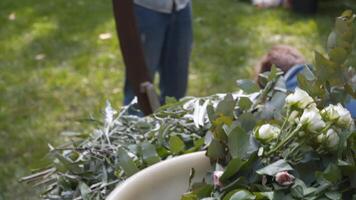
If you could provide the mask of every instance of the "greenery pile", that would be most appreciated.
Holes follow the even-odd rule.
[[[356,185],[356,167],[355,163],[356,135],[353,121],[348,112],[342,106],[355,96],[356,86],[354,68],[343,65],[351,51],[353,13],[347,10],[337,19],[335,28],[328,40],[329,57],[325,58],[317,52],[315,69],[307,66],[298,78],[301,89],[297,89],[295,93],[288,94],[282,74],[279,70],[273,67],[270,73],[262,74],[261,78],[265,84],[262,90],[251,80],[237,80],[238,92],[231,94],[218,94],[202,98],[188,97],[178,101],[171,101],[152,115],[143,118],[127,115],[128,107],[123,107],[118,113],[107,103],[103,125],[89,136],[72,133],[72,137],[80,138],[69,144],[54,148],[50,145],[50,155],[53,160],[52,165],[21,180],[45,187],[42,199],[104,199],[118,183],[146,167],[163,160],[183,154],[204,150],[213,163],[214,168],[203,183],[193,183],[190,191],[181,197],[185,200],[194,200],[203,199],[207,200],[270,199],[339,199],[351,198]]]

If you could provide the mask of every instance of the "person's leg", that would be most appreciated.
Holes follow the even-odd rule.
[[[137,24],[139,30],[145,57],[146,65],[148,67],[150,74],[153,80],[155,72],[158,70],[159,63],[161,58],[161,54],[164,40],[164,36],[167,28],[169,16],[171,15],[158,12],[136,5],[135,6],[135,12]],[[124,98],[124,104],[127,105],[132,101],[135,96],[134,92],[128,81],[125,75]]]
[[[162,53],[160,69],[160,79],[161,101],[164,102],[165,97],[175,97],[177,100],[185,96],[187,88],[188,76],[188,70],[189,62],[192,46],[193,39],[192,22],[192,16],[191,5],[189,5],[184,9],[173,13],[167,33]]]

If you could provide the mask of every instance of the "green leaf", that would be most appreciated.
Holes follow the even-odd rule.
[[[75,174],[79,174],[82,173],[83,169],[78,165],[78,163],[73,162],[73,161],[66,157],[65,157],[56,151],[53,151],[55,157],[59,160],[62,165],[62,167],[63,167],[68,170]]]
[[[79,185],[79,190],[81,194],[81,196],[83,199],[84,200],[90,200],[90,195],[91,191],[88,185],[83,182],[80,182]]]
[[[268,81],[272,81],[276,79],[279,75],[281,71],[281,70],[274,65],[271,67],[271,68],[270,72],[268,76]]]
[[[246,190],[241,190],[237,191],[233,194],[229,200],[253,200],[255,199],[255,195],[254,195],[250,192]]]
[[[134,174],[139,171],[139,170],[134,162],[129,156],[126,150],[122,148],[119,148],[118,150],[119,164],[120,166],[124,171],[127,176],[130,176]]]
[[[183,194],[181,198],[181,200],[199,200],[197,195],[192,192],[188,192],[190,193]]]
[[[219,102],[217,106],[215,111],[216,115],[223,115],[229,117],[233,117],[233,113],[236,103],[236,102],[233,97],[232,94],[226,94],[226,95],[223,100]]]
[[[209,120],[211,123],[216,119],[215,110],[214,112],[214,107],[212,105],[208,105],[207,108],[207,112]]]
[[[292,197],[290,193],[286,193],[281,190],[277,191],[274,192],[273,200],[294,200],[296,199]]]
[[[185,145],[183,141],[180,138],[180,137],[173,135],[175,136],[171,136],[169,140],[170,149],[173,153],[177,154],[181,152],[185,149]]]
[[[351,18],[353,17],[353,11],[351,10],[345,10],[341,15],[342,17]]]
[[[142,156],[145,163],[149,165],[152,165],[160,161],[160,157],[159,157],[157,152],[155,146],[147,142],[145,142],[141,144],[142,150]]]
[[[238,105],[240,109],[244,110],[248,110],[252,105],[252,104],[251,100],[247,97],[240,97],[239,100]]]
[[[242,165],[246,163],[246,161],[244,161],[239,158],[234,158],[236,159],[231,160],[228,164],[223,174],[220,178],[220,179],[223,183],[225,181],[234,175],[239,171],[242,166]]]
[[[315,52],[315,65],[317,73],[319,79],[325,81],[329,81],[335,79],[335,75],[336,75],[340,74],[340,71],[338,71],[337,65],[326,58],[318,52]]]
[[[304,182],[301,180],[300,179],[296,179],[294,184],[290,190],[292,195],[298,199],[303,199],[304,195],[304,191],[306,190],[306,186]]]
[[[207,156],[211,159],[215,160],[221,158],[225,155],[224,146],[218,141],[214,139],[213,139],[208,147],[207,154]]]
[[[291,171],[294,169],[283,159],[281,159],[263,168],[256,171],[256,173],[262,175],[266,175],[273,176],[279,172],[284,171]]]
[[[230,200],[231,198],[236,192],[241,191],[241,189],[237,189],[233,190],[229,192],[224,196],[223,200]]]
[[[203,183],[195,183],[197,184],[193,184],[192,188],[192,192],[197,195],[198,198],[201,199],[207,197],[209,197],[214,188],[214,186],[209,184]]]
[[[245,130],[238,126],[232,130],[228,136],[228,143],[229,151],[232,157],[235,158],[239,158],[244,159],[246,158],[252,153],[256,150],[251,144],[249,135],[250,136]]]
[[[238,119],[242,128],[247,132],[251,131],[252,130],[253,130],[256,125],[256,118],[252,113],[248,112],[247,112],[245,113],[244,113],[238,117]]]
[[[339,64],[343,64],[347,58],[348,57],[348,53],[345,49],[341,48],[336,48],[332,49],[329,53],[329,58],[335,63]]]
[[[309,80],[308,79],[304,74],[298,74],[297,77],[299,87],[305,90],[312,96],[318,96],[322,95],[324,91],[321,88],[317,81]]]
[[[272,119],[272,118],[276,119],[280,119],[282,116],[280,112],[281,112],[282,108],[284,105],[286,96],[287,96],[285,92],[281,92],[277,91],[279,92],[275,92],[271,99],[271,100],[264,104],[261,110],[261,114],[262,118],[267,119]]]
[[[325,172],[316,172],[316,175],[320,178],[322,178],[332,183],[334,183],[340,181],[342,177],[341,172],[338,166],[332,163],[328,165],[328,167],[323,171]]]
[[[350,31],[353,28],[350,25],[349,21],[343,17],[338,17],[337,19],[336,17],[335,27],[335,31],[338,33],[342,33]]]
[[[257,192],[253,194],[256,196],[256,200],[273,200],[274,198],[274,192]]]
[[[327,197],[332,200],[341,200],[342,198],[342,194],[340,192],[332,191],[328,191],[330,192],[326,192],[325,195]]]
[[[237,87],[244,91],[244,92],[249,94],[250,93],[258,92],[260,89],[257,84],[253,81],[248,79],[243,79],[245,80],[238,80],[236,81],[237,85]]]

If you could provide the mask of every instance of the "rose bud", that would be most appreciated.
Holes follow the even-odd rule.
[[[256,131],[255,132],[255,138],[260,141],[263,142],[268,142],[272,140],[277,138],[279,135],[281,131],[277,126],[275,126],[268,124],[264,124]]]
[[[224,186],[223,185],[220,180],[220,177],[223,175],[224,171],[214,171],[213,174],[213,182],[214,186],[220,187]]]
[[[288,171],[281,171],[283,172],[279,172],[275,175],[275,179],[277,183],[283,186],[288,186],[293,184],[295,179],[295,177],[287,172]]]
[[[339,137],[337,133],[334,129],[330,129],[327,131],[326,138],[327,146],[332,149],[336,148],[338,146],[340,138]]]
[[[339,117],[337,123],[338,125],[342,127],[349,128],[352,126],[353,122],[353,120],[351,116],[351,113],[345,108],[340,104],[337,104],[337,105],[336,109],[339,115]]]

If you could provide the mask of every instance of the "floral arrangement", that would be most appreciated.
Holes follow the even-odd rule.
[[[191,184],[190,191],[182,196],[182,200],[216,200],[220,199],[225,200],[267,199],[271,200],[300,199],[356,199],[356,176],[356,139],[355,124],[349,111],[343,107],[350,99],[355,98],[356,85],[354,68],[347,68],[345,62],[351,51],[350,46],[352,42],[352,23],[355,17],[351,11],[347,11],[337,18],[335,28],[328,38],[328,58],[316,52],[316,62],[314,68],[306,66],[302,73],[298,77],[299,86],[304,89],[296,88],[294,92],[289,94],[284,93],[285,87],[280,79],[278,71],[274,68],[269,75],[262,75],[266,80],[265,89],[257,94],[257,99],[249,99],[225,97],[225,102],[236,101],[237,109],[232,106],[224,114],[211,108],[209,114],[209,118],[212,125],[209,132],[211,140],[207,149],[207,154],[215,168],[204,182]]]
[[[187,97],[179,101],[170,100],[152,115],[142,118],[126,114],[130,107],[123,107],[118,113],[108,103],[105,110],[105,117],[99,128],[92,133],[65,133],[72,138],[73,142],[57,147],[49,145],[52,164],[20,180],[43,187],[42,199],[104,199],[118,184],[137,172],[151,165],[178,155],[205,150],[212,163],[213,169],[202,182],[190,183],[190,190],[182,196],[182,200],[193,200],[288,199],[354,199],[356,186],[356,139],[355,124],[349,112],[343,106],[356,96],[356,76],[355,69],[346,65],[347,57],[351,53],[352,35],[352,23],[355,17],[351,11],[347,11],[336,19],[336,25],[328,40],[328,58],[316,52],[316,62],[313,68],[306,66],[304,70],[298,77],[299,87],[292,93],[288,93],[281,71],[273,67],[271,72],[259,75],[264,86],[262,90],[251,80],[237,80],[238,92],[231,94],[218,94],[203,98]]]
[[[212,139],[206,153],[214,163],[215,170],[211,173],[212,178],[205,182],[192,184],[190,192],[183,196],[181,200],[193,200],[197,199],[212,200],[221,199],[225,200],[266,199],[274,200],[283,199],[351,199],[355,192],[355,131],[354,123],[349,111],[340,104],[328,106],[320,110],[311,96],[303,90],[297,88],[294,93],[289,94],[285,100],[282,118],[278,120],[274,119],[254,121],[257,125],[248,127],[237,120],[232,123],[228,120],[218,126],[223,126],[224,131],[219,132],[217,127],[212,127]]]

